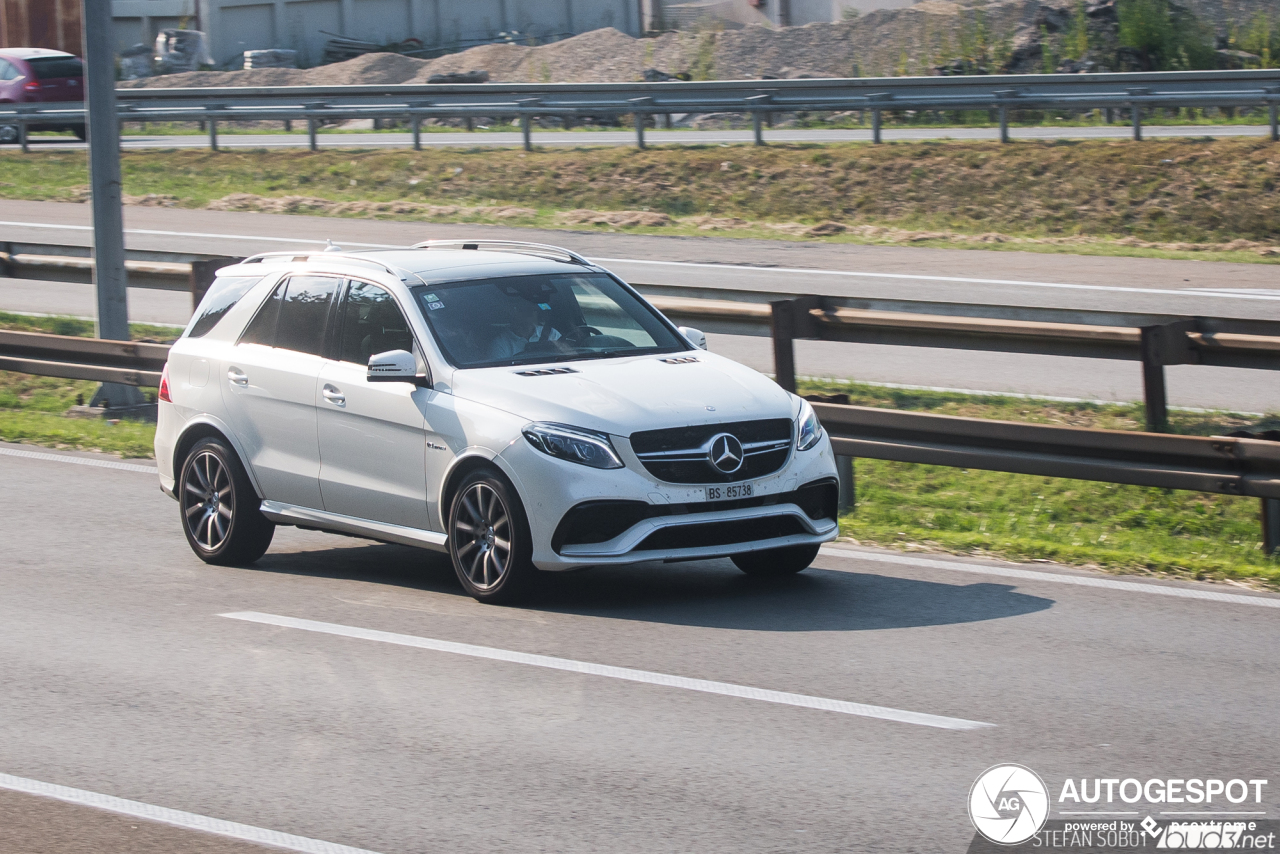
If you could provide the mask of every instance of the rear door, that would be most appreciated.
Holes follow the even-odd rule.
[[[45,56],[27,58],[26,62],[33,72],[39,85],[38,94],[30,100],[49,101],[83,101],[83,64],[77,56]]]
[[[321,460],[320,481],[325,511],[418,529],[430,529],[426,472],[437,471],[441,477],[451,455],[443,438],[434,435],[427,426],[428,416],[439,393],[407,382],[370,383],[366,380],[369,356],[392,350],[406,350],[422,357],[402,308],[390,292],[378,285],[354,280],[349,282],[334,325],[336,342],[329,361],[322,367],[316,396]]]
[[[322,510],[319,482],[320,460],[315,402],[331,305],[342,279],[328,276],[291,276],[280,283],[245,330],[222,367],[223,397],[229,422],[240,441],[266,499]]]

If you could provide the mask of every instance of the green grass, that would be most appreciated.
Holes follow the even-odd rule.
[[[35,332],[80,337],[92,337],[96,334],[93,321],[80,318],[62,316],[17,314],[0,311],[0,329],[6,330]],[[157,343],[170,343],[176,340],[183,330],[179,327],[139,323],[130,323],[130,338],[135,341]]]
[[[1280,261],[1279,157],[1273,144],[1261,139],[1018,142],[934,141],[872,145],[864,143],[654,147],[644,151],[615,147],[580,147],[521,152],[477,148],[421,151],[324,150],[147,151],[122,154],[126,194],[171,196],[178,207],[203,208],[234,193],[262,198],[301,197],[321,200],[295,212],[438,222],[500,222],[513,225],[679,235],[707,235],[1111,255],[1264,262]],[[88,178],[83,152],[0,152],[0,198],[81,200]],[[571,210],[659,212],[673,218],[671,224],[633,227],[571,224],[558,216]],[[821,239],[804,233],[808,225],[838,222],[847,231]],[[740,219],[732,228],[696,220],[701,217]],[[506,205],[531,211],[513,216],[493,212]],[[421,206],[392,210],[387,207],[405,202]]]
[[[1109,570],[1206,579],[1228,579],[1280,589],[1280,560],[1264,556],[1261,549],[1258,499],[976,470],[861,459],[856,461],[857,507],[841,519],[841,534],[863,544],[985,555],[1018,560],[1048,560]],[[1103,429],[1142,429],[1142,405],[1075,403],[886,388],[866,384],[802,382],[801,393],[846,394],[851,404],[974,417]],[[1219,435],[1241,429],[1263,430],[1280,428],[1280,413],[1258,417],[1236,413],[1171,411],[1172,432],[1191,435]]]

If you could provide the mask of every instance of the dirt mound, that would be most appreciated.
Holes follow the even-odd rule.
[[[315,85],[319,86],[356,85],[391,85],[413,81],[428,62],[397,54],[376,53],[362,56],[343,62],[303,70],[278,68],[224,72],[214,71],[188,72],[117,83],[120,88],[162,87],[167,88],[206,87],[269,87]]]
[[[580,224],[607,225],[625,227],[664,227],[674,225],[675,221],[665,213],[646,211],[600,211],[588,209],[575,209],[558,214],[556,218],[559,222],[566,224]]]
[[[245,193],[236,193],[209,202],[205,207],[210,210],[294,214],[314,214],[373,217],[395,215],[424,219],[480,218],[506,221],[535,218],[537,210],[514,206],[472,206],[436,205],[404,201],[377,202],[371,201],[354,201],[342,202],[313,197],[292,195],[280,197],[267,197]],[[126,204],[148,204],[145,202],[131,202],[126,199]]]

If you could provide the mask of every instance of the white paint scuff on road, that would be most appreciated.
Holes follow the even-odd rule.
[[[833,270],[814,268],[795,268],[691,262],[605,258],[589,258],[595,264],[630,264],[752,272],[771,274],[839,276],[861,278],[995,285],[1019,287],[1178,296],[1211,299],[1225,299],[1267,301],[1280,301],[1280,296],[1269,290],[1162,289],[1031,281],[859,271]],[[312,239],[271,237],[267,236],[140,229],[125,229],[125,234],[264,242],[295,245],[302,244],[326,245],[327,241]],[[92,231],[91,226],[5,221],[0,221],[0,226],[6,226],[63,230]],[[387,249],[405,248],[399,245],[341,241],[344,247]]]
[[[235,612],[218,615],[228,618],[269,625],[493,660],[700,692],[952,730],[973,730],[996,726],[989,723],[753,687],[580,661],[576,660],[507,650],[257,612]]]
[[[0,455],[29,459],[58,462],[156,475],[158,469],[154,466],[146,466],[114,461],[74,456],[69,454],[61,454],[34,452],[4,447],[0,447]]]
[[[172,809],[85,790],[0,773],[0,788],[130,816],[140,819],[307,854],[377,854],[368,850]]]
[[[1022,580],[1054,583],[1228,603],[1280,609],[1280,599],[1219,592],[1201,589],[1177,587],[1026,570],[1013,568],[872,552],[824,545],[821,550],[822,555],[850,560],[879,562],[966,573],[1000,576]]]

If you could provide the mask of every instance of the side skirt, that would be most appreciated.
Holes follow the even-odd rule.
[[[380,541],[443,552],[447,552],[447,536],[442,533],[395,525],[267,500],[262,500],[261,511],[269,519],[277,524],[290,525],[367,538]]]

